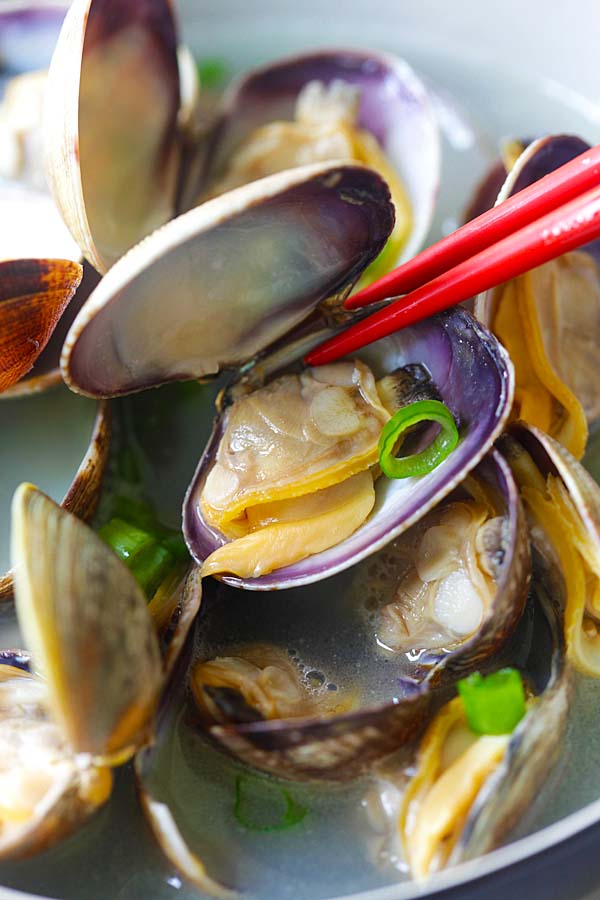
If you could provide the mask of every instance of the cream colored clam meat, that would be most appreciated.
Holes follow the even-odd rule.
[[[208,196],[213,197],[240,186],[272,174],[303,165],[334,160],[352,160],[370,167],[384,177],[390,189],[396,212],[396,223],[381,261],[385,269],[393,265],[410,234],[412,226],[412,210],[404,185],[373,135],[358,126],[361,89],[336,78],[329,85],[317,80],[307,83],[297,96],[293,121],[277,121],[259,127],[250,133],[230,157],[221,177],[210,186]]]
[[[219,691],[223,691],[227,697],[228,709],[235,715],[235,701],[231,698],[237,695],[243,706],[252,709],[258,718],[272,720],[308,716],[328,716],[349,711],[352,705],[353,696],[334,694],[323,684],[316,688],[309,685],[297,665],[290,661],[288,654],[277,647],[261,644],[248,646],[237,650],[235,655],[222,656],[196,663],[192,671],[191,684],[197,706],[203,717],[215,722],[228,721],[219,705]]]
[[[374,618],[377,643],[382,650],[395,653],[454,646],[468,638],[479,629],[492,604],[505,520],[483,503],[468,499],[442,505],[377,554],[367,573],[359,574],[355,589],[360,598],[365,598],[370,618]]]
[[[476,735],[468,728],[462,698],[455,698],[443,708],[433,720],[423,738],[415,766],[415,773],[404,795],[399,814],[398,826],[405,857],[415,878],[420,880],[445,866],[460,836],[470,811],[483,784],[502,762],[510,740],[510,735]]]
[[[112,776],[108,769],[94,765],[88,756],[74,754],[60,729],[47,713],[47,688],[41,680],[9,665],[0,665],[0,859],[25,855],[44,848],[71,831],[107,800],[111,792]]]
[[[284,376],[235,402],[228,412],[224,433],[213,466],[206,479],[200,499],[200,510],[206,522],[230,540],[208,557],[203,566],[203,574],[231,573],[246,577],[256,577],[331,547],[352,534],[368,516],[374,504],[373,471],[378,459],[378,442],[381,430],[390,415],[380,399],[373,373],[361,362],[345,362]]]

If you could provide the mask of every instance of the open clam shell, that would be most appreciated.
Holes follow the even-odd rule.
[[[86,258],[101,272],[105,272],[124,252],[173,216],[180,154],[176,121],[181,101],[175,27],[170,2],[138,3],[131,0],[75,0],[66,17],[50,68],[45,121],[48,174],[52,191],[66,223]]]
[[[458,842],[450,858],[450,864],[455,864],[484,854],[499,846],[518,823],[535,799],[557,760],[565,730],[572,691],[572,674],[566,659],[562,627],[562,612],[557,598],[551,595],[543,568],[534,566],[535,578],[532,590],[543,616],[541,635],[534,626],[534,637],[528,666],[538,698],[513,734],[501,764],[495,772],[487,779],[470,811]]]
[[[255,599],[249,620],[243,593],[224,586],[208,588],[208,607],[198,628],[198,675],[198,702],[203,727],[214,740],[243,761],[271,773],[290,778],[344,780],[368,769],[374,760],[392,752],[418,734],[430,702],[437,689],[484,662],[503,645],[522,615],[529,579],[529,552],[524,517],[510,469],[496,452],[481,463],[475,475],[494,495],[509,539],[505,542],[491,605],[475,635],[450,649],[422,653],[422,645],[410,664],[412,654],[382,657],[376,650],[371,621],[365,614],[365,577],[377,571],[377,557],[324,583],[317,589],[297,588],[286,594],[286,610],[276,611],[281,600],[266,594]],[[258,698],[256,709],[249,697],[261,698],[263,689],[248,687],[248,697],[243,702],[237,676],[215,681],[206,668],[209,702],[204,706],[202,660],[227,661],[226,657],[250,661],[273,672],[275,696],[282,697],[283,685],[288,684],[291,707],[300,711],[287,719],[267,710]],[[277,642],[271,652],[261,648],[272,634],[302,649],[301,654],[306,668],[312,669],[324,688],[316,697],[290,685],[298,668]],[[332,642],[323,639],[321,633],[336,636],[336,643],[354,648],[349,669],[344,668],[344,653],[332,650]],[[362,697],[362,680],[375,685],[383,700],[376,706]],[[315,614],[315,605],[321,610],[319,634],[311,634],[307,624]],[[215,694],[219,716],[214,717],[213,687],[235,688],[233,693]],[[291,609],[302,619],[298,635],[288,625]],[[336,681],[335,708],[324,686],[328,679]],[[357,657],[362,678],[356,683]],[[289,708],[276,701],[274,710]],[[302,712],[313,705],[313,713]]]
[[[592,423],[600,416],[598,372],[600,368],[597,348],[600,329],[600,241],[595,241],[480,296],[476,302],[475,313],[507,346],[516,369],[515,418],[522,418],[550,433],[579,458],[583,454],[587,437],[587,423]],[[558,135],[535,140],[527,147],[514,164],[498,196],[497,202],[501,202],[587,150],[590,145],[576,136]]]
[[[129,393],[174,380],[197,378],[216,373],[223,366],[240,366],[305,318],[322,301],[352,283],[381,250],[394,222],[388,188],[378,174],[359,166],[333,163],[306,167],[276,175],[228,193],[169,222],[122,258],[104,277],[79,314],[66,339],[61,364],[64,378],[73,390],[99,398]]]
[[[423,477],[392,480],[381,478],[377,480],[375,507],[369,518],[347,539],[333,548],[259,578],[223,577],[228,584],[254,590],[273,590],[310,583],[349,567],[375,552],[409,527],[452,490],[483,457],[501,432],[512,404],[513,376],[510,360],[498,342],[464,310],[453,310],[377,342],[360,355],[377,377],[414,363],[424,365],[443,401],[452,412],[459,426],[461,441],[457,449],[431,473]],[[200,509],[199,498],[224,430],[227,413],[225,408],[201,460],[184,504],[184,532],[191,554],[201,563],[211,552],[226,542],[225,537],[206,524]]]
[[[400,257],[389,261],[390,268],[417,253],[429,229],[436,197],[440,171],[440,152],[438,126],[424,86],[406,62],[390,54],[335,48],[284,58],[254,69],[233,83],[225,93],[208,152],[203,182],[209,191],[222,174],[232,154],[253,131],[272,122],[292,120],[298,96],[307,85],[317,82],[326,89],[338,83],[359,91],[357,127],[374,136],[406,190],[412,213],[412,222],[409,235],[402,247]]]
[[[155,709],[162,680],[158,642],[143,593],[127,568],[89,527],[30,485],[21,485],[13,500],[12,558],[15,571],[15,593],[18,620],[37,668],[45,676],[52,711],[60,728],[75,751],[107,758],[125,758],[145,738]],[[90,657],[90,647],[94,646],[93,663]]]
[[[419,666],[435,668],[430,679],[436,684],[447,684],[480,666],[484,666],[513,633],[523,613],[530,584],[531,560],[527,522],[524,509],[519,497],[517,485],[508,465],[498,452],[493,451],[474,469],[474,477],[495,500],[497,515],[503,517],[499,542],[494,541],[493,551],[496,564],[494,597],[475,633],[455,646],[437,650],[427,650],[419,652]]]

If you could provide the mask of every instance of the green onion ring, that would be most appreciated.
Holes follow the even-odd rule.
[[[520,673],[515,668],[505,668],[484,677],[478,671],[457,682],[458,692],[462,699],[470,730],[477,734],[494,735],[510,734],[525,715],[526,709],[525,691]]]
[[[426,475],[435,469],[457,447],[459,435],[453,415],[445,404],[435,400],[421,400],[399,409],[386,424],[383,429],[379,441],[379,463],[383,473],[389,478],[395,479]],[[405,457],[395,457],[394,449],[399,439],[408,428],[425,421],[436,422],[441,426],[441,430],[432,443],[419,453]]]
[[[234,815],[239,824],[247,830],[256,832],[269,833],[286,830],[302,822],[309,810],[295,800],[287,790],[263,782],[259,779],[248,776],[236,776],[235,792]],[[283,801],[286,809],[276,811],[277,820],[269,824],[256,822],[250,817],[249,811],[244,808],[250,802],[249,791],[255,791],[263,801],[275,801],[278,806]]]

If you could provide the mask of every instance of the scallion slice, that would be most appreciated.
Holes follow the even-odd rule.
[[[168,575],[172,569],[175,561],[172,554],[164,547],[154,542],[138,555],[131,566],[132,573],[144,591],[147,597],[151,598],[161,583]]]
[[[276,787],[261,779],[241,775],[236,778],[234,812],[235,818],[242,827],[250,831],[267,833],[285,830],[298,824],[307,816],[308,809],[297,802],[287,790]]]
[[[477,672],[459,681],[457,687],[463,702],[469,726],[474,733],[484,735],[497,735],[510,734],[525,715],[526,709],[525,691],[520,673],[514,668],[504,668],[485,677]]]
[[[116,517],[110,520],[100,528],[98,534],[115,552],[126,564],[131,565],[137,556],[143,551],[156,543],[152,534],[120,518]]]
[[[379,463],[383,472],[387,477],[395,479],[426,475],[435,469],[457,446],[459,439],[457,427],[451,412],[444,404],[436,400],[421,400],[413,403],[397,411],[383,428],[379,441]],[[394,452],[399,440],[407,430],[418,424],[428,421],[438,423],[441,427],[440,432],[426,448],[418,453],[404,457],[397,457]]]

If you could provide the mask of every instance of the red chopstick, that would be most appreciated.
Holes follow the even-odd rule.
[[[366,345],[502,283],[582,245],[600,237],[600,185],[563,205],[470,258],[325,342],[308,354],[305,361],[310,365],[320,365],[354,352]]]
[[[346,300],[345,308],[353,309],[412,291],[446,271],[585,192],[600,185],[600,144],[585,152],[561,167],[460,228],[404,264]]]

